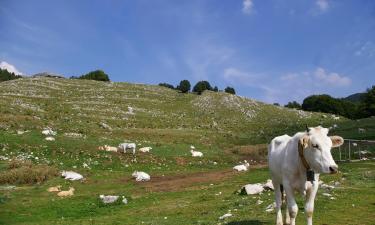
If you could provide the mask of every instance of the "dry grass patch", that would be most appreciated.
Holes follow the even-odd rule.
[[[57,169],[53,167],[46,165],[35,165],[30,161],[26,161],[12,160],[8,165],[7,170],[0,172],[0,184],[32,184],[44,182],[48,179],[60,175]]]

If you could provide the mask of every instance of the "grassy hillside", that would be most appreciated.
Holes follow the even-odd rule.
[[[0,128],[5,129],[16,130],[20,129],[33,130],[40,130],[44,127],[49,126],[61,133],[70,132],[77,132],[92,137],[101,137],[108,136],[131,139],[142,136],[145,132],[149,134],[148,140],[158,140],[166,134],[179,137],[189,133],[194,137],[184,141],[189,143],[193,140],[204,143],[204,137],[209,135],[211,140],[230,140],[230,143],[236,142],[253,143],[265,142],[275,135],[302,129],[306,124],[313,125],[319,124],[330,125],[331,117],[324,119],[321,114],[294,110],[261,103],[254,100],[224,93],[205,92],[200,96],[193,94],[181,94],[176,91],[162,87],[138,84],[120,83],[110,83],[91,81],[45,78],[26,78],[0,84],[1,107],[0,112],[1,117]],[[113,130],[111,131],[100,128],[100,123],[107,123]],[[128,113],[128,107],[134,108],[134,114]],[[169,138],[170,142],[175,138]]]
[[[273,200],[273,193],[267,193],[255,198],[236,194],[237,190],[246,183],[264,182],[268,177],[268,172],[264,165],[264,152],[267,142],[274,136],[286,133],[291,134],[303,129],[306,124],[313,126],[321,124],[327,127],[337,123],[339,128],[332,132],[353,132],[354,123],[343,118],[333,122],[332,116],[287,109],[224,93],[205,92],[201,95],[179,93],[173,90],[157,86],[123,83],[108,83],[84,80],[74,80],[50,78],[24,78],[0,83],[0,224],[195,224],[219,224],[218,217],[230,210],[235,216],[228,220],[229,224],[273,224],[274,214],[263,211]],[[316,222],[336,224],[372,224],[366,215],[375,213],[369,204],[374,202],[374,163],[340,164],[344,173],[323,177],[327,181],[341,181],[344,189],[337,189],[336,201],[330,201],[321,196],[318,205]],[[152,146],[151,153],[124,154],[98,151],[97,146],[107,144],[116,146],[123,141],[135,142],[139,146]],[[98,201],[99,194],[125,195],[129,200],[129,205],[105,206]],[[64,190],[71,186],[76,189],[74,197],[62,199],[46,191],[49,186],[62,185]],[[75,170],[85,177],[85,181],[67,181],[54,175],[56,170]],[[130,178],[133,170],[144,171],[151,175],[151,182],[137,183]],[[251,161],[251,171],[243,173],[234,173],[231,168],[244,159]],[[41,132],[47,126],[57,131],[56,141],[46,141]],[[204,154],[204,158],[192,158],[189,151],[190,145],[194,145]],[[18,168],[8,159],[28,160],[32,165]],[[22,184],[21,180],[11,183],[3,181],[20,173],[27,184]],[[341,205],[348,205],[350,212],[358,216],[350,218],[341,216],[349,209]],[[355,203],[359,208],[351,208],[347,200],[357,198]],[[265,202],[260,205],[255,204],[258,198]],[[297,219],[303,222],[303,214]]]

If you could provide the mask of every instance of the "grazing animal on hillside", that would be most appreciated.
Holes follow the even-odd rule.
[[[57,195],[60,197],[66,197],[73,196],[74,194],[75,189],[72,187],[70,187],[68,191],[60,191]]]
[[[61,185],[59,185],[54,187],[50,187],[46,190],[49,192],[59,192],[61,187]]]
[[[83,176],[81,174],[71,171],[62,171],[61,176],[65,178],[67,180],[73,180],[71,181],[79,180],[83,179]]]
[[[357,147],[358,145],[358,144],[354,142],[353,144],[352,142],[353,147]]]
[[[243,164],[237,165],[233,167],[233,169],[240,172],[241,171],[247,171],[250,165],[245,159],[245,163]]]
[[[358,133],[365,133],[367,131],[363,128],[358,128]]]
[[[133,176],[136,180],[137,181],[149,181],[150,179],[150,175],[144,172],[135,171],[134,173],[133,171],[132,178]]]
[[[136,148],[136,144],[134,143],[123,143],[119,144],[118,148],[124,152],[122,153],[126,153],[128,149],[129,150],[132,150],[132,153],[135,154]]]
[[[295,190],[306,196],[305,206],[305,210],[307,218],[307,224],[312,225],[312,218],[314,207],[314,201],[318,188],[319,174],[322,173],[332,174],[338,172],[338,167],[331,154],[331,148],[340,146],[344,142],[343,138],[336,136],[328,136],[329,129],[319,126],[314,128],[309,128],[304,132],[297,133],[292,137],[285,135],[274,138],[271,142],[268,148],[268,161],[273,183],[275,189],[276,213],[276,224],[279,225],[283,224],[281,209],[283,191],[285,189],[287,206],[286,223],[295,225],[295,220],[297,215],[298,209],[295,199]]]
[[[139,149],[139,151],[145,153],[150,151],[151,149],[152,151],[152,147],[143,147]]]
[[[54,131],[50,128],[46,128],[46,129],[42,131],[42,135],[43,134],[47,136],[52,135],[50,136],[54,136],[58,133]]]
[[[192,155],[192,157],[203,157],[203,153],[199,151],[190,150],[190,151]]]
[[[110,152],[118,152],[118,147],[108,146],[110,145],[106,145],[102,146],[99,146],[98,149],[101,150],[107,151]]]

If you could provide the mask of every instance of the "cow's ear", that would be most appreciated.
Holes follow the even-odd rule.
[[[343,138],[339,136],[330,136],[330,138],[332,142],[332,147],[337,147],[341,146],[344,142]]]
[[[309,139],[310,138],[306,135],[304,135],[304,136],[300,138],[299,143],[299,148],[300,148],[304,149],[308,147]]]

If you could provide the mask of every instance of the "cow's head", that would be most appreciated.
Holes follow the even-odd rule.
[[[308,129],[307,134],[302,137],[299,141],[299,148],[303,148],[303,154],[307,162],[311,168],[318,173],[335,173],[338,171],[338,167],[333,158],[331,154],[331,148],[337,147],[343,144],[344,141],[342,137],[336,136],[328,136],[329,129],[320,126]]]

